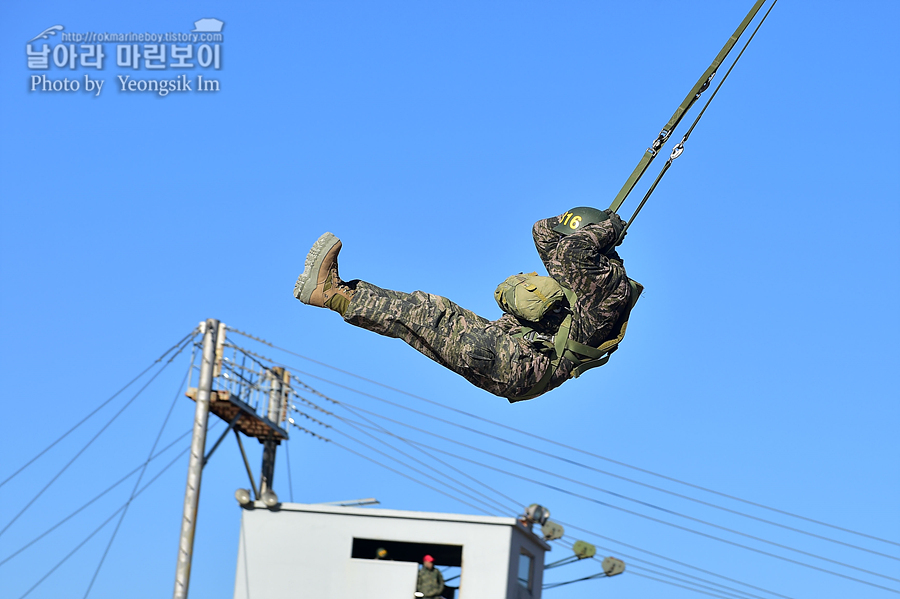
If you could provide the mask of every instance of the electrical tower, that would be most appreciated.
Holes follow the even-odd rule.
[[[226,344],[226,326],[215,318],[200,323],[200,331],[203,336],[200,367],[197,387],[189,387],[186,394],[196,402],[193,432],[187,478],[173,599],[186,599],[188,594],[195,532],[203,467],[228,434],[233,431],[249,478],[251,489],[238,489],[235,495],[241,506],[260,501],[267,508],[277,507],[279,500],[273,489],[275,460],[278,445],[288,439],[288,433],[281,426],[287,417],[288,395],[290,391],[290,373],[281,368],[267,366],[245,353],[239,365],[236,352],[231,359],[225,356]],[[255,480],[241,438],[241,434],[258,440],[264,446],[259,485]],[[229,424],[207,453],[206,448],[206,432],[210,412]],[[265,416],[257,412],[262,403],[267,407]]]

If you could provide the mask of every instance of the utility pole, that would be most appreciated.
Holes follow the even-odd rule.
[[[267,418],[278,427],[283,411],[283,402],[282,379],[285,371],[279,367],[275,367],[267,372],[270,379],[270,388]],[[275,462],[277,447],[280,441],[271,436],[264,443],[260,493],[264,494],[267,490],[272,492]]]
[[[196,406],[185,495],[183,518],[180,539],[173,599],[186,599],[188,594],[195,532],[206,438],[206,432],[216,355],[217,335],[220,323],[215,319],[207,319],[201,326],[203,334],[202,356],[196,400]]]

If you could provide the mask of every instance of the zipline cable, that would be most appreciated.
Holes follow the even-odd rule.
[[[546,570],[567,565],[581,561],[579,557],[574,555],[569,557],[553,562],[544,565],[543,570],[546,571]]]
[[[197,327],[187,335],[166,351],[143,371],[116,392],[80,421],[49,445],[16,471],[0,483],[0,488],[11,480],[84,423],[105,406],[138,380],[171,352],[180,345],[187,339],[194,336],[197,331]]]
[[[353,373],[275,345],[265,340],[228,326],[229,330],[278,350],[324,367],[383,388],[468,417],[560,447],[633,470],[735,501],[826,527],[900,547],[900,543],[807,517],[731,495],[632,465],[563,443],[464,411]],[[236,346],[225,344],[304,375],[379,401],[436,419],[449,424],[484,435],[490,435],[448,420],[442,420],[434,416],[310,373],[303,371]],[[564,461],[569,461],[564,458],[558,457]],[[574,464],[584,465],[571,461]]]
[[[189,338],[177,351],[150,379],[88,442],[25,506],[21,511],[16,514],[13,518],[0,532],[1,537],[19,517],[32,506],[37,499],[87,450],[90,446],[141,394],[172,362],[190,342]]]
[[[120,517],[106,547],[98,565],[84,595],[84,599],[87,599],[119,530],[124,519],[127,514],[129,506],[134,499],[147,468],[152,457],[161,438],[179,397],[184,388],[193,367],[193,363],[190,363],[184,377],[179,384],[176,391],[172,402],[149,452],[143,468],[140,473],[129,498],[125,505]]]

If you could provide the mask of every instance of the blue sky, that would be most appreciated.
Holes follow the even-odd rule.
[[[898,541],[898,318],[900,194],[892,120],[900,108],[895,2],[779,2],[630,232],[622,251],[630,275],[646,286],[624,345],[608,364],[534,401],[513,405],[474,388],[399,342],[348,326],[332,313],[300,305],[290,292],[309,246],[326,229],[342,237],[341,273],[389,288],[437,293],[490,318],[499,316],[491,291],[510,273],[541,269],[529,235],[533,221],[581,205],[607,206],[644,151],[749,8],[749,2],[427,2],[166,3],[54,2],[0,7],[0,261],[4,426],[2,481],[150,364],[201,320],[211,317],[318,361],[472,414],[672,478],[851,530]],[[896,546],[781,515],[542,442],[354,378],[231,334],[233,342],[285,362],[320,393],[391,417],[405,413],[354,391],[377,395],[449,421],[406,415],[409,423],[655,506],[616,505],[875,584],[900,590],[898,561],[788,531],[510,447],[452,426],[466,424],[613,473],[896,557]],[[193,404],[179,386],[190,359],[182,354],[33,505],[30,501],[132,395],[122,396],[1,489],[3,524],[31,505],[0,537],[0,561],[143,461],[174,398],[180,396],[161,441],[165,445],[190,427]],[[458,466],[520,502],[547,504],[555,518],[623,543],[569,530],[574,537],[681,570],[628,545],[791,597],[888,597],[895,593],[749,551],[549,489],[543,482],[613,504],[610,495],[517,467],[524,480],[459,462]],[[178,71],[117,68],[114,43],[107,43],[104,69],[50,67],[48,78],[104,79],[102,93],[33,91],[24,42],[57,23],[68,32],[186,32],[207,16],[224,20],[221,67],[191,71],[220,82],[220,92],[158,94],[120,91],[117,75],[173,80]],[[186,464],[182,459],[133,502],[89,596],[159,597],[171,593]],[[280,453],[275,487],[283,499],[312,502],[375,496],[388,508],[479,514],[471,507],[393,474],[336,447],[296,432],[289,443],[292,488]],[[227,442],[205,472],[191,592],[196,598],[231,595],[240,513],[231,493],[247,483],[234,442]],[[0,595],[19,598],[128,498],[131,480],[0,567]],[[106,526],[28,596],[46,598],[84,596],[112,532]],[[544,597],[699,597],[698,592],[637,576],[627,575],[547,590]],[[663,513],[659,507],[876,573],[866,573]],[[600,565],[581,563],[548,573],[549,582],[595,573]],[[762,596],[772,595],[694,571],[684,571]],[[496,468],[505,463],[482,455],[472,457]],[[260,448],[248,445],[256,470]],[[567,555],[560,545],[547,561]]]

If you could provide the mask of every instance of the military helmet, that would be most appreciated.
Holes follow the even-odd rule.
[[[566,212],[562,217],[559,224],[553,230],[564,235],[567,235],[575,232],[585,225],[602,222],[609,219],[608,211],[595,209],[590,207],[577,207]]]

